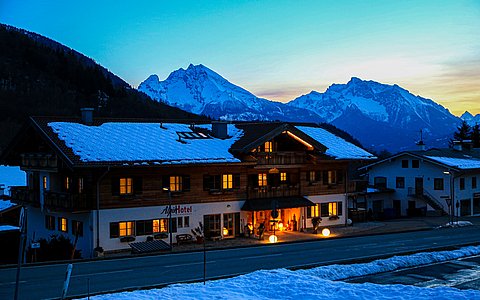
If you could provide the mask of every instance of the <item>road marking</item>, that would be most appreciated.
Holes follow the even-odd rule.
[[[192,263],[178,264],[172,265],[168,265],[162,267],[168,268],[179,267],[184,266],[197,265],[205,263],[203,262],[196,262]],[[207,263],[214,263],[217,261],[207,261]]]
[[[281,254],[275,254],[261,255],[255,256],[243,257],[239,258],[243,260],[248,259],[255,259],[267,257],[271,257],[282,256],[283,254],[279,253]]]
[[[126,270],[111,271],[105,272],[93,273],[85,274],[73,275],[70,277],[87,277],[99,275],[111,274],[118,273],[122,273],[131,272],[135,271],[132,269],[128,269]]]
[[[7,282],[5,283],[0,283],[0,286],[5,285],[11,285],[12,284],[13,285],[17,283],[15,282]],[[25,283],[28,281],[19,281],[19,283]]]

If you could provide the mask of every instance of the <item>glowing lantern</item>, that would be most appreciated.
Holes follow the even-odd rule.
[[[280,222],[279,224],[278,222],[278,227],[280,231],[282,231],[284,226],[282,222]]]
[[[330,234],[330,230],[328,228],[324,228],[322,231],[322,235],[325,237],[328,237]]]
[[[227,236],[229,232],[227,228],[224,227],[223,230],[223,235],[226,236]]]
[[[269,240],[270,243],[276,243],[277,241],[278,240],[276,235],[270,235]]]

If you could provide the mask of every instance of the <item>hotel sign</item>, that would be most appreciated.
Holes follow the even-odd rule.
[[[192,214],[193,210],[192,206],[173,205],[171,207],[171,211],[172,215],[188,215]],[[169,206],[167,205],[162,211],[162,212],[160,213],[169,215]]]

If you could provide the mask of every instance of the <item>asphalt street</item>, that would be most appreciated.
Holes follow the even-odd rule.
[[[262,269],[288,268],[329,264],[333,263],[380,257],[431,249],[475,243],[480,240],[480,231],[477,225],[460,228],[448,228],[436,230],[346,238],[232,249],[214,250],[207,251],[207,279],[238,275]],[[85,296],[89,293],[98,293],[163,285],[181,282],[198,281],[203,279],[203,252],[190,252],[138,257],[76,262],[74,264],[68,296]],[[20,291],[20,299],[44,299],[60,297],[63,285],[67,264],[55,264],[53,265],[30,266],[22,267]],[[0,269],[0,299],[13,299],[15,285],[15,268]]]

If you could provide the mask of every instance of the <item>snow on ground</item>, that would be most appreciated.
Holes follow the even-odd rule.
[[[14,186],[25,186],[26,184],[26,175],[24,171],[21,171],[19,167],[14,167],[0,166],[0,185],[5,183],[5,187]]]
[[[437,227],[438,228],[460,227],[469,226],[473,226],[473,224],[469,221],[457,221],[449,223],[448,223],[444,225]]]
[[[262,270],[244,275],[222,280],[208,281],[206,285],[202,283],[186,284],[176,284],[160,289],[145,290],[102,295],[91,297],[91,299],[102,300],[114,300],[133,299],[137,300],[166,299],[266,299],[384,299],[480,299],[480,291],[474,290],[461,290],[449,287],[426,288],[403,285],[380,285],[368,283],[354,284],[332,280],[338,280],[365,275],[396,270],[396,269],[443,261],[480,254],[480,246],[470,246],[458,250],[422,253],[406,256],[396,256],[391,258],[360,264],[324,266],[310,269],[293,271],[285,269],[267,270]]]

